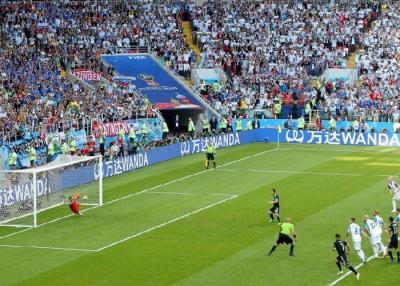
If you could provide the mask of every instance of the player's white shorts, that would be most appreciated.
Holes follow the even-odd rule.
[[[361,242],[353,242],[354,250],[357,251],[361,250]]]
[[[399,191],[395,193],[393,195],[393,200],[400,201],[400,191]]]
[[[381,242],[381,236],[379,235],[374,235],[376,236],[371,236],[370,239],[371,245],[380,244]]]

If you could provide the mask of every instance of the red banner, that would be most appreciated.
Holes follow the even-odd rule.
[[[101,81],[101,73],[97,73],[90,70],[80,69],[74,69],[73,71],[72,69],[72,74],[74,74],[79,80],[86,81],[97,81],[95,82]]]
[[[118,136],[121,129],[122,130],[123,130],[126,135],[129,131],[128,122],[126,121],[117,121],[119,122],[97,124],[93,125],[93,128],[95,135],[96,138],[99,138],[101,132],[103,132],[106,137]]]

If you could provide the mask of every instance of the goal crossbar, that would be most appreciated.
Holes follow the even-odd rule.
[[[1,179],[0,192],[0,226],[25,227],[35,227],[38,225],[37,214],[62,205],[66,203],[66,199],[76,193],[82,194],[79,204],[89,206],[97,206],[102,205],[103,187],[103,171],[102,156],[78,156],[60,155],[57,159],[45,165],[27,169],[15,170],[0,170]],[[95,167],[98,171],[95,176]],[[11,201],[7,198],[11,195]]]
[[[101,155],[93,156],[79,156],[63,155],[59,155],[55,160],[45,165],[36,167],[16,170],[9,170],[5,172],[14,173],[27,173],[29,174],[34,173],[38,173],[42,172],[49,171],[55,168],[64,167],[70,166],[78,163],[82,163],[92,161],[95,159],[99,159],[99,164],[100,166],[100,161],[102,161],[102,157]],[[65,160],[66,162],[60,163]],[[1,170],[4,171],[6,170]]]

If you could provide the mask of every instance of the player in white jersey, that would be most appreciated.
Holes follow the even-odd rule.
[[[396,216],[395,220],[399,225],[400,223],[400,208],[397,208],[396,212]]]
[[[361,237],[361,233],[365,234],[366,233],[362,232],[361,227],[356,223],[356,219],[355,218],[351,218],[351,222],[349,226],[348,225],[347,237],[351,234],[353,245],[355,250],[362,261],[365,264],[367,261],[365,257],[365,255],[361,247],[361,241],[362,241]]]
[[[399,201],[400,203],[400,188],[398,184],[394,181],[392,176],[389,176],[388,179],[388,188],[390,193],[392,197],[392,212],[396,212],[397,206],[397,202]]]
[[[372,218],[377,224],[378,229],[380,232],[381,235],[384,230],[387,234],[388,232],[387,227],[384,221],[380,216],[380,211],[376,210],[375,210]]]
[[[375,258],[378,258],[379,248],[380,248],[384,247],[381,240],[381,234],[378,226],[376,222],[375,221],[370,219],[368,215],[364,215],[364,224],[365,222],[364,228],[364,232],[369,236],[374,255]]]
[[[383,252],[384,256],[385,258],[387,254],[387,250],[383,243],[381,237],[384,230],[387,234],[388,232],[388,231],[384,221],[380,216],[380,212],[377,210],[375,210],[374,213],[373,218],[372,218],[376,223],[379,234],[380,239],[380,243],[378,243],[378,245],[379,249]]]

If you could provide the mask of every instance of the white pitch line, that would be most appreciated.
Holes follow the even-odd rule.
[[[148,192],[179,181],[181,181],[204,173],[212,170],[204,170],[193,174],[187,175],[178,179],[175,179],[163,184],[157,185],[139,192],[130,194],[120,198],[109,201],[102,204],[105,205],[112,204],[122,200]],[[279,148],[270,149],[265,151],[260,152],[256,154],[245,157],[241,159],[236,160],[217,166],[217,169],[241,161],[267,153],[277,151],[279,150]],[[74,216],[74,214],[70,214],[41,224],[36,227],[37,228],[59,221],[66,218]],[[14,232],[10,234],[0,237],[0,240],[6,238],[25,232],[36,228],[28,228],[18,231]],[[80,212],[85,212],[101,207],[98,205],[91,208],[85,209]]]
[[[160,192],[154,191],[150,191],[145,193],[146,194],[157,194],[172,195],[197,195],[194,193],[188,193],[172,192],[164,192],[158,191]]]
[[[248,169],[247,170],[235,169],[234,169],[219,169],[219,171],[230,172],[248,172],[269,173],[274,173],[295,174],[316,175],[337,176],[349,176],[353,177],[358,176],[367,176],[386,177],[391,175],[383,174],[372,174],[352,173],[345,173],[325,172],[317,172],[297,171],[273,170]]]
[[[348,272],[328,285],[328,286],[332,286],[336,285],[342,280],[349,276],[351,274],[353,274],[353,272],[349,271]],[[357,270],[363,266],[364,265],[366,264],[362,263],[361,263],[354,268]],[[367,262],[372,261],[370,260],[374,259],[374,256],[372,256],[367,259]]]
[[[166,222],[150,228],[143,231],[127,237],[118,241],[112,243],[97,249],[96,251],[99,252],[112,247],[116,245],[120,244],[129,240],[143,235],[150,232],[161,228],[174,222],[182,220],[188,217],[208,209],[221,204],[227,201],[234,199],[238,197],[238,195],[237,195],[230,197],[202,208],[196,210],[173,219]]]
[[[70,214],[65,216],[64,216],[41,224],[36,227],[37,228],[42,227],[49,224],[59,221],[66,218],[74,216],[76,214]],[[31,227],[15,232],[14,232],[10,234],[0,237],[0,240],[5,238],[13,236],[17,234],[25,232],[36,228]],[[82,213],[96,208],[99,206],[94,206],[96,207],[90,207],[92,208],[85,209],[81,211]]]
[[[211,193],[206,195],[217,196],[238,196],[235,194],[225,194],[215,193]]]
[[[159,228],[168,224],[182,219],[199,212],[207,209],[214,206],[235,198],[240,195],[226,194],[207,194],[205,195],[222,196],[229,196],[229,198],[200,209],[193,212],[167,222],[160,225],[144,231],[135,235],[130,238],[133,238],[142,235],[148,232]],[[95,250],[91,249],[69,248],[59,247],[43,246],[21,245],[0,244],[0,247],[15,248],[26,248],[41,249],[60,250],[67,251],[90,252],[97,252],[102,250],[95,249]],[[152,192],[150,191],[145,194],[154,194],[177,195],[198,195],[194,193],[187,193],[165,192]]]
[[[96,252],[96,250],[90,249],[69,248],[57,247],[44,246],[20,245],[14,245],[4,244],[0,244],[0,247],[15,248],[25,248],[42,249],[46,249],[57,250],[68,251],[87,252]]]
[[[144,194],[156,194],[173,195],[180,195],[197,196],[201,195],[204,196],[208,195],[211,196],[222,196],[229,197],[236,196],[236,194],[228,194],[212,193],[206,194],[192,193],[174,192],[153,191],[149,191]]]

